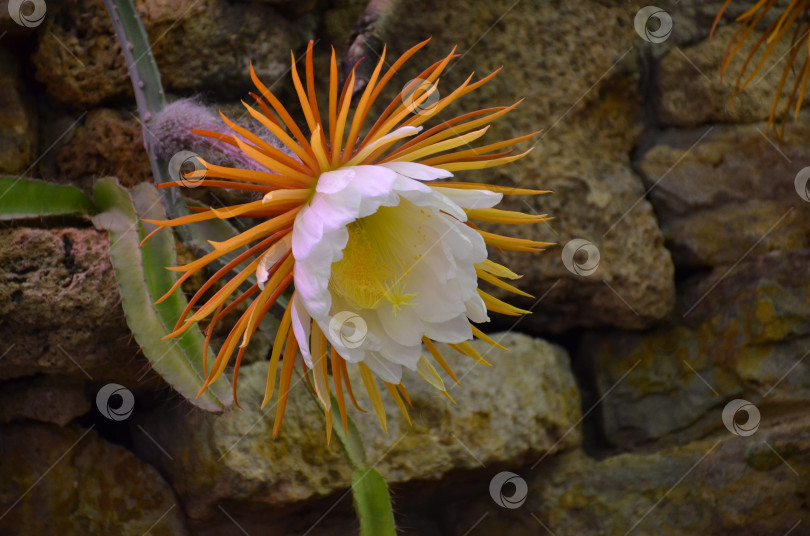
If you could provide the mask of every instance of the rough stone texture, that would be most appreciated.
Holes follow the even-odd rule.
[[[285,73],[288,67],[290,49],[297,48],[299,40],[292,26],[276,14],[271,6],[246,3],[233,3],[222,0],[178,0],[169,2],[154,0],[139,0],[136,4],[150,38],[165,88],[169,90],[187,90],[204,87],[222,94],[243,93],[250,85],[248,65],[252,59],[259,76],[271,83]],[[33,57],[38,77],[55,99],[77,106],[93,105],[132,93],[124,62],[107,13],[100,0],[82,0],[61,5],[54,5],[39,33],[39,46]]]
[[[580,352],[593,356],[596,381],[600,394],[608,394],[602,402],[603,427],[608,440],[622,448],[658,439],[681,442],[722,426],[719,415],[724,403],[734,398],[750,399],[763,411],[768,408],[804,408],[810,392],[810,361],[805,360],[810,340],[810,284],[806,277],[810,250],[793,252],[773,252],[759,258],[744,261],[735,267],[720,266],[705,278],[699,278],[684,285],[679,303],[669,323],[647,334],[596,333],[584,338]]]
[[[764,413],[762,425],[754,436],[740,437],[726,433],[680,447],[653,452],[624,454],[597,462],[578,451],[550,459],[533,470],[518,470],[529,483],[527,500],[521,507],[511,510],[497,506],[488,495],[486,482],[477,487],[479,501],[466,500],[456,505],[448,523],[452,530],[446,534],[477,536],[496,534],[523,536],[550,534],[561,536],[644,534],[679,536],[718,534],[743,534],[755,536],[808,533],[806,525],[808,484],[805,476],[810,469],[810,424],[804,412],[782,422],[770,420]]]
[[[139,353],[126,327],[112,268],[108,256],[108,241],[106,233],[90,229],[69,228],[56,230],[21,228],[0,229],[0,359],[0,379],[41,373],[66,375],[81,379],[130,378],[151,379],[150,375],[142,376],[149,366]]]
[[[84,390],[84,382],[66,378],[60,378],[49,376],[42,376],[32,379],[22,379],[3,383],[0,392],[0,424],[19,419],[28,419],[56,424],[64,426],[74,419],[87,413],[91,406]]]
[[[132,110],[100,108],[88,113],[71,134],[64,137],[70,140],[55,149],[55,171],[44,173],[48,180],[70,182],[90,192],[97,177],[114,176],[127,188],[141,182],[154,180],[151,168],[143,143],[143,129],[137,116]],[[209,138],[193,133],[192,129],[200,129],[226,131],[227,127],[217,113],[221,111],[241,124],[255,129],[256,124],[245,120],[246,111],[242,105],[205,106],[201,101],[191,99],[183,102],[191,102],[182,113],[169,112],[170,120],[166,120],[166,114],[161,114],[148,124],[149,131],[161,141],[155,145],[158,156],[168,160],[179,151],[191,151],[212,163],[234,167],[244,167],[246,163],[227,158],[229,154],[222,151]],[[255,200],[252,194],[237,190],[201,188],[184,188],[182,194],[210,205],[238,204]]]
[[[4,48],[0,48],[0,173],[16,174],[24,172],[34,159],[37,145],[37,118],[31,97],[27,92],[19,76],[19,60]]]
[[[57,168],[60,175],[82,183],[89,189],[93,178],[103,176],[117,176],[124,186],[131,186],[141,181],[153,180],[151,168],[143,143],[142,129],[140,124],[133,116],[125,117],[119,112],[109,109],[97,109],[87,115],[82,126],[78,128],[72,138],[58,153],[56,159]]]
[[[391,18],[388,60],[430,34],[434,41],[390,85],[383,97],[393,97],[406,82],[457,43],[462,56],[439,83],[444,96],[474,70],[477,78],[502,65],[506,69],[488,85],[456,103],[436,120],[528,97],[518,111],[494,124],[483,143],[544,129],[533,154],[507,167],[457,175],[466,179],[555,190],[552,196],[505,200],[505,208],[549,213],[556,219],[544,226],[488,229],[561,244],[542,254],[492,254],[526,276],[518,284],[540,297],[530,317],[495,321],[537,334],[593,325],[600,330],[574,331],[559,339],[572,351],[588,414],[582,432],[579,395],[564,350],[524,336],[507,336],[508,354],[489,353],[494,369],[450,357],[464,385],[450,388],[455,406],[413,374],[405,379],[414,404],[412,429],[388,399],[388,435],[382,433],[374,415],[353,413],[365,439],[369,457],[392,483],[398,527],[406,536],[569,534],[709,534],[800,535],[806,532],[810,379],[810,288],[805,276],[810,259],[810,206],[794,192],[795,173],[809,164],[807,116],[788,124],[784,145],[772,145],[762,134],[784,61],[728,104],[745,48],[721,82],[718,69],[736,17],[754,2],[734,1],[712,42],[706,39],[719,4],[688,0],[657,2],[673,17],[673,34],[664,44],[643,43],[633,29],[634,14],[650,2],[556,1],[447,2],[416,0],[401,3]],[[0,379],[0,418],[0,460],[0,515],[22,495],[24,499],[0,521],[0,533],[141,534],[168,511],[149,533],[184,534],[182,516],[198,536],[340,536],[357,533],[345,463],[336,443],[326,448],[321,414],[302,383],[293,390],[280,440],[272,441],[273,406],[259,411],[266,371],[266,345],[252,345],[239,384],[242,407],[222,416],[205,415],[129,380],[148,370],[127,332],[108,262],[104,235],[90,229],[4,229],[0,237]],[[44,177],[90,186],[93,177],[115,172],[126,185],[151,178],[135,120],[118,106],[132,108],[130,81],[100,1],[49,2],[46,22],[28,31],[9,22],[5,1],[0,4],[0,43],[22,56],[24,76],[36,76],[46,86],[29,85],[38,100],[40,121],[39,150],[57,142],[37,166]],[[368,1],[137,0],[168,90],[235,103],[250,89],[246,62],[252,59],[263,78],[290,108],[289,48],[300,54],[306,37],[315,36],[318,73],[327,66],[330,41],[340,49]],[[139,388],[135,420],[122,423],[121,441],[160,468],[181,499],[177,503],[155,471],[90,432],[24,497],[24,493],[84,431],[24,421],[68,422],[88,409],[78,386],[88,379],[71,358],[96,379]],[[722,425],[721,410],[733,398],[750,399],[762,412],[761,428],[751,437],[731,437]],[[528,502],[513,511],[496,506],[489,495],[490,478],[500,470],[514,470],[529,482]],[[588,239],[599,247],[602,261],[593,276],[576,278],[561,264],[561,246],[573,238]],[[86,109],[100,105],[74,132],[58,139]],[[15,70],[11,79],[15,98],[24,98]],[[677,306],[674,299],[673,260],[678,269]],[[24,131],[37,140],[33,121]],[[91,410],[80,422],[101,417]]]
[[[565,352],[560,348],[524,335],[509,334],[501,341],[511,352],[494,350],[485,356],[495,368],[450,358],[463,385],[449,391],[458,404],[454,405],[414,373],[404,379],[414,405],[411,414],[415,425],[409,428],[390,399],[388,434],[383,433],[374,415],[355,415],[369,459],[392,485],[415,480],[437,480],[452,470],[480,468],[480,463],[520,463],[541,453],[551,453],[579,445],[581,438],[577,426],[580,414],[579,397]],[[227,500],[235,504],[227,510],[233,515],[325,496],[346,489],[350,472],[337,445],[325,446],[323,415],[301,382],[292,389],[279,440],[272,441],[273,405],[259,411],[266,380],[266,362],[243,367],[239,381],[241,409],[219,417],[183,408],[168,411],[162,409],[140,417],[144,429],[175,459],[170,462],[151,441],[136,435],[136,450],[162,470],[178,493],[189,516],[197,520],[213,517],[217,504]],[[372,410],[358,377],[353,383],[361,405]],[[481,353],[487,349],[475,343]]]
[[[145,534],[174,536],[187,534],[182,513],[170,488],[156,470],[138,459],[124,448],[113,445],[99,438],[96,432],[75,427],[65,428],[39,424],[12,424],[0,428],[0,513],[0,533],[10,536],[29,536],[66,534],[141,536]]]
[[[599,248],[602,260],[596,272],[586,279],[573,274],[561,262],[561,246],[540,254],[508,253],[504,261],[524,276],[520,286],[543,300],[521,327],[545,332],[561,330],[579,325],[613,325],[626,328],[644,328],[665,315],[674,303],[673,266],[641,182],[631,168],[629,155],[641,135],[642,97],[633,18],[638,7],[609,5],[601,2],[551,3],[498,1],[477,4],[468,9],[432,0],[402,3],[392,18],[398,22],[389,47],[393,56],[432,34],[433,42],[393,84],[393,92],[457,43],[460,52],[468,51],[441,81],[440,92],[445,96],[475,70],[477,78],[503,65],[505,70],[485,86],[466,96],[440,117],[447,118],[468,111],[526,100],[518,110],[493,124],[482,142],[501,140],[544,129],[533,152],[518,162],[478,173],[458,172],[459,177],[522,187],[554,190],[554,194],[532,198],[506,198],[503,208],[549,214],[556,219],[543,226],[484,227],[522,237],[564,244],[575,237],[589,240]],[[535,299],[516,300],[519,305],[533,306]],[[430,17],[412,17],[413,12],[430,13]],[[530,148],[536,142],[523,142],[518,149]]]
[[[805,121],[788,124],[783,142],[778,145],[764,134],[765,124],[746,126],[718,126],[687,131],[665,131],[656,138],[655,145],[641,156],[638,166],[677,264],[683,267],[715,266],[734,263],[745,255],[756,256],[775,250],[795,250],[810,247],[810,204],[798,195],[794,184],[797,173],[810,162],[810,148],[806,145],[810,135],[810,126]]]
[[[571,373],[568,355],[562,348],[542,340],[515,333],[495,333],[492,337],[509,350],[505,352],[480,341],[471,343],[494,367],[487,367],[460,355],[445,345],[437,345],[444,356],[460,358],[450,361],[462,385],[446,385],[455,405],[415,373],[410,373],[406,385],[414,407],[410,410],[414,423],[411,427],[393,404],[388,409],[388,435],[379,434],[379,424],[372,412],[353,416],[363,436],[369,461],[381,460],[378,466],[388,481],[435,480],[455,469],[476,469],[494,463],[519,463],[538,454],[548,454],[576,446],[582,441],[577,426],[581,413],[578,389]],[[353,385],[363,385],[357,373]]]
[[[659,79],[657,83],[657,103],[659,120],[666,126],[690,127],[713,122],[751,123],[768,119],[784,68],[784,62],[769,68],[788,52],[790,38],[783,39],[775,48],[769,63],[746,89],[731,100],[735,84],[741,68],[753,45],[762,34],[754,31],[733,60],[724,76],[720,76],[722,61],[729,42],[736,30],[736,26],[730,25],[719,29],[713,39],[702,41],[695,45],[682,48],[674,47],[661,59]],[[785,109],[795,80],[796,73],[788,76],[777,111],[778,118]],[[746,79],[762,56],[764,45],[754,57],[745,75]]]

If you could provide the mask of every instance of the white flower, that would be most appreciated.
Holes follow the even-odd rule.
[[[220,347],[209,370],[203,350],[206,379],[203,390],[223,374],[234,356],[234,399],[240,362],[263,319],[277,303],[285,307],[272,345],[263,407],[278,393],[274,436],[279,432],[299,353],[305,362],[306,377],[325,409],[327,438],[331,432],[332,392],[345,430],[347,426],[346,395],[359,410],[347,364],[358,370],[367,395],[383,427],[387,419],[376,376],[384,381],[385,389],[408,420],[402,367],[415,370],[430,384],[448,394],[434,361],[453,381],[459,381],[433,341],[448,342],[452,349],[479,362],[487,362],[468,341],[474,337],[498,349],[502,346],[470,323],[488,322],[488,311],[513,316],[528,313],[495,297],[478,283],[523,296],[530,296],[508,282],[521,276],[487,258],[487,246],[503,251],[537,252],[549,244],[525,238],[516,238],[479,228],[477,224],[526,225],[545,221],[547,216],[493,208],[504,195],[535,195],[547,192],[506,186],[442,180],[459,171],[488,169],[521,159],[531,150],[516,154],[509,148],[539,132],[483,145],[471,145],[488,131],[489,124],[518,107],[518,103],[465,113],[427,128],[422,126],[458,99],[489,81],[495,72],[474,83],[470,79],[417,115],[410,112],[436,91],[439,77],[454,55],[454,51],[421,74],[429,88],[406,102],[399,94],[373,123],[366,121],[379,94],[406,59],[427,44],[427,40],[408,51],[383,74],[383,57],[353,107],[354,71],[339,92],[336,56],[332,54],[328,94],[321,95],[327,106],[319,106],[314,81],[313,45],[308,46],[304,81],[293,63],[291,72],[308,134],[251,69],[260,110],[246,104],[247,112],[275,137],[285,150],[223,117],[234,133],[199,132],[237,149],[256,164],[243,169],[204,163],[206,169],[190,173],[202,187],[237,189],[262,194],[262,200],[196,212],[168,221],[146,220],[161,229],[215,219],[246,218],[250,226],[229,240],[211,243],[214,249],[198,259],[172,270],[183,273],[161,300],[176,292],[184,281],[219,258],[227,262],[192,296],[170,336],[178,336],[203,319],[209,341],[219,323],[239,306],[244,308]],[[221,281],[221,289],[210,292]]]
[[[489,208],[500,202],[501,194],[482,190],[457,190],[427,186],[425,182],[452,176],[450,172],[416,163],[396,162],[386,164],[353,166],[323,173],[320,177],[312,201],[296,217],[292,234],[292,249],[296,262],[294,272],[296,295],[292,313],[292,322],[304,359],[312,367],[308,345],[310,320],[316,321],[329,340],[348,362],[363,362],[385,382],[400,384],[403,366],[415,370],[420,359],[423,336],[439,342],[458,343],[473,339],[470,322],[488,322],[485,304],[479,295],[475,265],[487,259],[487,250],[482,236],[465,224],[467,218],[463,208]],[[336,315],[347,311],[359,316],[368,328],[360,345],[347,345],[330,327]]]

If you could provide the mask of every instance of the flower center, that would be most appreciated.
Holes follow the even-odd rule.
[[[340,296],[359,309],[374,309],[384,301],[391,304],[395,311],[410,304],[417,294],[407,293],[408,276],[414,264],[418,262],[427,246],[427,237],[419,220],[432,216],[424,209],[402,198],[400,204],[394,207],[382,207],[372,215],[356,220],[348,225],[349,237],[342,259],[332,264],[329,288],[332,293]]]

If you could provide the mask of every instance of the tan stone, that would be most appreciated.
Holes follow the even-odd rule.
[[[458,404],[452,403],[413,372],[404,379],[414,406],[410,412],[415,424],[410,428],[387,395],[388,433],[382,432],[358,378],[353,383],[361,405],[371,412],[365,416],[352,412],[365,443],[368,460],[394,485],[412,481],[438,480],[451,471],[479,469],[482,463],[522,463],[525,459],[577,446],[582,441],[578,427],[580,412],[578,392],[563,349],[525,335],[509,334],[502,339],[509,352],[494,350],[485,356],[495,367],[491,368],[448,354],[463,385],[449,391]],[[143,428],[174,458],[172,462],[147,438],[136,434],[136,450],[159,467],[177,491],[189,516],[198,520],[211,518],[217,511],[216,505],[228,502],[231,514],[266,511],[267,520],[279,514],[279,507],[288,510],[300,501],[313,500],[346,490],[351,473],[336,443],[326,447],[323,414],[302,382],[298,382],[291,391],[281,434],[277,440],[272,439],[274,404],[258,409],[264,394],[267,363],[257,363],[240,369],[239,398],[242,407],[220,416],[189,410],[189,406],[164,408],[139,416]],[[480,352],[487,352],[482,343],[475,343]]]
[[[661,60],[657,99],[659,118],[663,124],[669,126],[692,127],[707,123],[720,122],[748,123],[768,120],[786,62],[778,60],[788,53],[790,38],[785,38],[776,46],[766,64],[745,90],[739,93],[732,99],[735,84],[743,64],[754,44],[761,36],[761,32],[753,32],[733,60],[724,76],[720,76],[723,58],[729,43],[737,28],[733,25],[721,27],[712,40],[706,39],[692,46],[671,49]],[[785,109],[797,74],[793,73],[788,79],[781,93],[780,103],[777,109],[778,118]],[[766,46],[762,46],[753,58],[743,81],[753,72],[753,68],[760,60]]]
[[[458,172],[456,177],[519,187],[554,190],[554,194],[529,198],[507,198],[501,207],[554,216],[547,225],[509,227],[482,225],[487,230],[505,231],[510,235],[560,244],[541,254],[492,252],[495,260],[504,261],[525,277],[518,284],[537,298],[511,300],[527,308],[536,305],[532,316],[522,321],[521,328],[545,331],[566,329],[578,325],[614,325],[627,328],[646,327],[665,315],[674,301],[673,265],[641,183],[631,168],[630,155],[642,132],[642,97],[633,18],[638,7],[586,1],[570,3],[510,2],[472,2],[466,5],[425,0],[401,3],[393,19],[398,21],[389,49],[394,55],[430,35],[434,38],[413,67],[404,71],[393,91],[456,45],[463,56],[441,80],[439,92],[445,96],[473,71],[478,79],[501,66],[505,68],[493,81],[461,99],[436,120],[477,109],[510,104],[526,97],[518,110],[495,122],[481,141],[487,143],[545,129],[536,140],[520,143],[518,151],[534,147],[534,151],[518,162],[476,173]],[[593,242],[600,250],[602,260],[595,274],[584,279],[567,271],[561,260],[562,246],[575,237]],[[426,17],[414,17],[411,13],[428,13]],[[502,319],[501,325],[509,327],[513,323]]]
[[[298,44],[295,30],[269,6],[243,3],[234,4],[220,0],[178,0],[169,2],[154,0],[139,0],[136,4],[150,38],[153,53],[159,66],[164,87],[168,90],[210,89],[220,94],[243,94],[249,87],[249,61],[253,61],[258,73],[271,83],[287,72],[290,50]],[[82,0],[77,2],[52,6],[39,34],[39,46],[33,57],[38,79],[45,84],[50,94],[58,100],[77,106],[95,105],[114,98],[132,94],[129,77],[107,12],[100,0]]]

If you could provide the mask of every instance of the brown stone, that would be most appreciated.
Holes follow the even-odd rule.
[[[24,86],[19,73],[19,60],[10,52],[4,48],[0,48],[0,174],[19,174],[24,172],[34,160],[37,146],[37,116],[33,101]]]
[[[724,76],[720,75],[724,55],[737,27],[731,25],[720,28],[712,40],[706,39],[692,46],[674,47],[661,59],[657,100],[659,119],[665,126],[693,127],[703,124],[717,122],[751,123],[768,120],[785,66],[785,60],[777,64],[789,51],[790,38],[782,39],[776,46],[767,63],[750,85],[732,99],[735,84],[743,64],[754,44],[761,36],[761,32],[753,32],[736,55]],[[779,118],[786,108],[796,74],[792,74],[781,91],[780,104],[776,110]],[[747,79],[760,59],[767,46],[762,46],[751,62],[743,80]]]
[[[80,182],[90,188],[92,184],[92,179],[103,176],[117,176],[124,186],[131,186],[139,182],[153,180],[152,170],[143,143],[142,127],[134,116],[125,117],[119,112],[108,109],[98,109],[88,113],[82,126],[77,129],[73,137],[57,154],[56,161],[58,171],[61,176]]]
[[[55,230],[23,228],[8,228],[0,232],[0,339],[0,379],[41,373],[65,375],[80,379],[102,380],[107,379],[153,379],[151,375],[142,376],[149,368],[132,339],[125,323],[113,271],[109,261],[107,234],[93,229],[68,228]]]
[[[31,536],[65,534],[140,536],[144,534],[180,536],[187,534],[183,515],[170,488],[157,471],[123,448],[104,441],[95,431],[74,426],[64,428],[41,424],[13,424],[0,427],[0,533],[10,536]]]
[[[0,392],[0,423],[21,419],[28,419],[56,424],[64,426],[74,419],[87,413],[91,406],[84,389],[84,382],[70,378],[62,378],[51,376],[40,376],[32,379],[27,378],[3,383]]]

